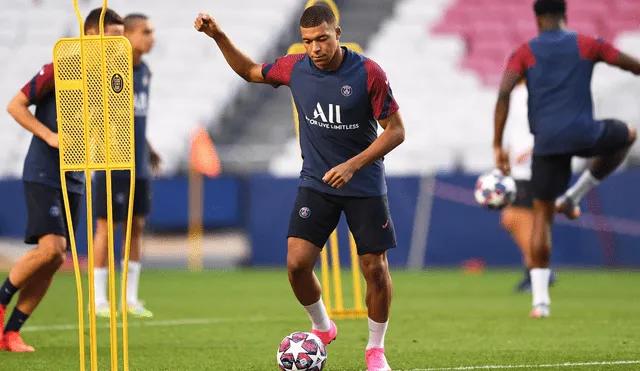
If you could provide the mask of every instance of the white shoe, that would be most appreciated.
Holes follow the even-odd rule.
[[[549,305],[543,304],[538,305],[534,306],[529,316],[531,318],[545,318],[550,316],[550,309]]]

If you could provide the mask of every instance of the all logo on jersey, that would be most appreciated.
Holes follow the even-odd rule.
[[[329,104],[328,107],[327,116],[323,110],[322,105],[318,102],[315,110],[314,111],[314,119],[319,119],[323,122],[334,123],[342,123],[341,118],[341,112],[340,105]]]
[[[353,91],[352,87],[348,85],[344,85],[341,89],[341,92],[343,96],[348,97],[352,95]]]
[[[299,215],[301,218],[306,219],[310,217],[311,212],[309,208],[307,207],[302,207],[299,211]]]

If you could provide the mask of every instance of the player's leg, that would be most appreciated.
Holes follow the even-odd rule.
[[[135,317],[146,318],[153,318],[153,313],[144,307],[142,303],[139,299],[139,284],[141,272],[142,242],[145,224],[145,219],[150,210],[151,200],[150,184],[148,180],[141,179],[137,179],[135,184],[134,199],[131,233],[129,262],[128,269],[126,301],[129,314]],[[123,223],[125,226],[123,233],[126,233],[126,210],[123,216]],[[125,247],[123,240],[122,253],[122,258],[124,259]],[[124,267],[124,260],[121,261],[121,267]],[[129,187],[128,180],[125,187]]]
[[[314,270],[319,255],[330,234],[337,226],[342,210],[339,204],[335,202],[336,198],[305,187],[300,187],[291,214],[288,235],[287,267],[289,280],[295,296],[307,312],[312,322],[312,332],[316,335],[327,345],[337,337],[337,329],[334,323],[330,320],[325,306],[322,300],[321,287]]]
[[[31,352],[34,348],[25,344],[20,337],[20,329],[44,297],[49,287],[53,277],[64,261],[67,244],[66,236],[68,235],[65,209],[60,190],[39,184],[25,183],[25,193],[29,215],[25,243],[33,243],[37,241],[38,247],[32,250],[21,259],[11,271],[8,278],[2,286],[0,302],[8,304],[16,292],[20,290],[18,302],[4,329],[1,345],[3,349],[15,352]],[[75,229],[78,223],[80,199],[81,195],[69,193],[69,200]],[[6,311],[6,304],[2,304],[2,309]]]
[[[94,256],[94,287],[96,310],[97,317],[109,318],[110,314],[109,299],[107,293],[108,271],[108,235],[106,181],[106,175],[104,171],[96,171],[92,185],[94,192],[92,196],[94,217],[96,222],[93,240]]]
[[[605,178],[618,168],[626,158],[629,151],[637,136],[636,130],[629,125],[619,120],[609,119],[601,122],[604,127],[603,132],[593,148],[589,149],[578,155],[594,158],[589,168],[585,170],[573,186],[567,190],[563,196],[558,199],[556,203],[558,212],[564,213],[567,218],[572,219],[579,217],[580,213],[579,205],[580,201],[590,190],[594,188]]]
[[[501,214],[501,223],[503,227],[511,236],[521,251],[525,267],[525,273],[523,279],[516,287],[516,291],[529,291],[531,288],[531,282],[529,273],[531,265],[531,251],[530,247],[531,241],[531,230],[533,223],[533,212],[531,208],[514,205],[504,209]]]
[[[567,188],[571,174],[571,155],[559,154],[561,155],[533,156],[532,171],[533,213],[533,223],[531,237],[531,268],[530,272],[532,287],[532,301],[533,309],[530,317],[538,318],[550,316],[550,305],[549,284],[551,273],[550,267],[551,253],[551,231],[555,210],[555,199]]]
[[[366,301],[368,312],[369,339],[365,351],[365,356],[369,370],[383,371],[390,370],[385,355],[385,337],[389,321],[389,315],[392,297],[392,281],[389,271],[386,250],[396,247],[396,238],[394,226],[389,210],[387,195],[378,197],[362,198],[351,198],[346,201],[344,209],[348,224],[356,242],[359,258],[359,264],[366,282]]]

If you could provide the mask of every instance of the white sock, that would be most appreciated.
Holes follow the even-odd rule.
[[[108,268],[94,268],[94,286],[96,307],[108,305],[107,292]]]
[[[128,268],[127,286],[126,299],[128,305],[134,305],[138,303],[138,291],[139,283],[141,268],[141,263],[133,261],[129,261]],[[121,267],[124,268],[124,261],[122,261]],[[122,273],[124,276],[124,271]]]
[[[530,270],[532,288],[533,306],[540,305],[550,305],[549,286],[549,282],[551,271],[549,268],[535,268]]]
[[[388,321],[384,323],[378,323],[369,318],[368,320],[369,332],[369,340],[367,345],[366,350],[373,348],[384,348],[384,340],[386,332],[388,325]]]
[[[573,203],[577,205],[580,201],[587,193],[600,184],[600,180],[596,179],[592,174],[588,168],[582,174],[573,186],[566,191],[565,196],[569,197],[575,202]]]
[[[321,297],[321,299],[317,302],[308,306],[304,306],[304,308],[307,312],[312,322],[312,328],[322,332],[329,331],[330,329],[330,320],[325,306]]]

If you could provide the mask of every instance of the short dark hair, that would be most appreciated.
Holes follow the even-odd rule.
[[[140,21],[145,21],[149,19],[150,18],[146,15],[141,13],[132,13],[125,16],[124,21],[125,31],[129,31],[134,28],[135,28],[136,23]]]
[[[305,28],[310,28],[319,26],[325,22],[329,25],[336,25],[336,17],[332,10],[328,6],[319,4],[307,8],[303,13],[300,19],[300,27]]]
[[[91,29],[96,29],[99,27],[101,12],[102,14],[102,8],[96,8],[91,11],[86,18],[84,25],[84,33]],[[103,21],[104,27],[111,25],[124,25],[124,22],[121,16],[113,10],[108,7],[105,11],[104,19]]]
[[[533,7],[534,11],[537,16],[551,15],[552,16],[565,16],[567,11],[567,7],[566,0],[536,0]]]

